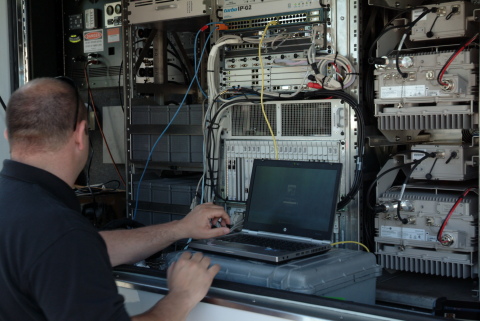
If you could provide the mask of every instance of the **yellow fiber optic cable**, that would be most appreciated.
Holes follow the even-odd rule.
[[[332,243],[329,245],[333,246],[341,244],[351,243],[359,245],[363,247],[368,252],[370,252],[368,248],[368,247],[363,244],[359,242],[353,241],[341,241],[339,242]]]
[[[269,121],[266,113],[263,99],[264,91],[264,77],[265,75],[261,50],[264,38],[267,31],[270,25],[275,25],[279,23],[276,21],[271,21],[269,22],[268,22],[264,30],[259,43],[258,50],[258,54],[261,71],[261,82],[260,101],[262,112],[265,120],[269,129],[273,141],[275,153],[275,159],[278,159],[278,148],[275,136],[275,134],[272,129],[271,125]]]

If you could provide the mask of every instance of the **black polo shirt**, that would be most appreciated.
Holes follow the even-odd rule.
[[[125,310],[122,297],[118,293],[112,274],[106,246],[102,238],[86,218],[81,215],[79,203],[72,189],[61,179],[43,170],[7,159],[0,174],[0,288],[2,293],[0,303],[0,320],[130,320]]]

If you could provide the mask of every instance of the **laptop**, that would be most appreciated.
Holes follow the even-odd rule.
[[[285,261],[328,251],[331,247],[330,242],[336,210],[342,167],[342,163],[313,162],[278,160],[254,159],[243,227],[242,231],[215,238],[192,241],[188,246],[193,249],[225,254],[246,258],[278,263]],[[260,243],[247,244],[239,243],[238,239],[251,238],[260,238]],[[283,243],[291,244],[282,248]]]

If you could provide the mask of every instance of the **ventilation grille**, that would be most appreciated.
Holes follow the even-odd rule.
[[[121,71],[120,66],[111,66],[110,68],[109,66],[108,72],[110,76],[118,76],[122,73],[122,69]]]
[[[99,67],[97,68],[89,68],[88,71],[88,76],[91,77],[104,77],[108,75],[108,68],[106,67]]]
[[[380,130],[420,130],[431,129],[429,130],[438,129],[468,129],[473,127],[471,115],[461,114],[448,114],[444,115],[440,114],[435,115],[402,115],[380,116],[378,120]]]
[[[121,70],[119,64],[118,66],[104,67],[106,66],[100,67],[94,67],[90,66],[88,69],[88,77],[90,78],[101,77],[116,77],[116,81],[118,82],[118,77],[122,70]],[[74,79],[79,80],[84,80],[85,78],[84,68],[74,68],[71,72],[69,76]]]
[[[270,132],[262,111],[261,104],[247,104],[245,105],[237,105],[233,107],[232,124],[232,132],[233,136],[270,136]],[[264,104],[266,114],[274,134],[276,132],[276,104]]]
[[[303,103],[301,104],[282,104],[282,136],[331,136],[332,127],[331,118],[331,103]]]
[[[455,194],[451,193],[452,194],[443,193],[445,194],[421,193],[422,192],[412,193],[408,191],[404,193],[402,198],[405,199],[423,201],[429,201],[440,202],[455,203],[458,198],[459,194]],[[397,199],[400,195],[400,191],[396,192],[392,192],[386,191],[388,192],[383,193],[380,198],[387,199]],[[471,204],[475,198],[468,196],[463,199],[461,203],[466,203]]]
[[[378,253],[377,256],[379,258],[381,266],[385,268],[403,271],[420,273],[432,275],[443,276],[458,278],[472,278],[474,277],[471,265],[452,262],[444,262],[436,260],[431,260],[427,258],[415,258]]]
[[[330,102],[306,103],[285,103],[265,104],[265,111],[273,131],[276,135],[279,128],[280,133],[276,136],[291,137],[330,137],[332,134],[332,106]],[[232,136],[270,136],[270,132],[262,111],[260,104],[245,104],[232,106]],[[276,114],[278,109],[281,114]],[[280,124],[281,128],[276,127]]]

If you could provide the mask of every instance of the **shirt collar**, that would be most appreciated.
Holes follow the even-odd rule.
[[[63,203],[73,210],[80,212],[80,204],[72,188],[65,182],[58,177],[42,169],[19,162],[7,159],[3,162],[3,168],[0,174],[15,179],[38,185],[47,191]]]

